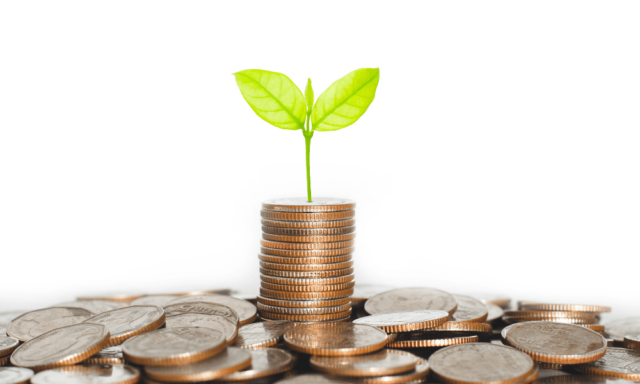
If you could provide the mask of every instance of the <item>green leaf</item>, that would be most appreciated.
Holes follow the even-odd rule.
[[[314,94],[311,81],[309,77],[305,90],[305,99],[307,107],[307,113],[311,113],[313,106],[314,98]]]
[[[303,128],[305,120],[306,108],[305,101],[301,91],[286,75],[280,73],[253,69],[235,72],[236,81],[244,98],[257,115],[270,124],[283,129],[295,130]]]
[[[364,68],[353,71],[335,82],[318,97],[311,116],[312,125],[314,130],[323,131],[330,131],[342,129],[354,123],[364,114],[374,98],[379,79],[379,68]]]

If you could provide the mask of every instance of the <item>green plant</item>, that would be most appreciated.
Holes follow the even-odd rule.
[[[234,74],[239,88],[244,98],[256,114],[267,122],[281,129],[296,130],[301,129],[305,140],[306,156],[307,188],[308,201],[312,202],[310,168],[310,144],[315,131],[335,131],[346,127],[354,123],[364,114],[374,98],[379,79],[379,68],[363,68],[354,71],[336,81],[319,96],[314,105],[314,94],[310,79],[308,79],[304,95],[296,85],[285,75],[280,73],[253,69],[241,71]]]

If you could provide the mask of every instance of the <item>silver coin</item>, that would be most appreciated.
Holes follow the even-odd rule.
[[[195,313],[185,313],[166,317],[166,328],[193,327],[203,327],[219,331],[223,333],[227,341],[227,345],[231,345],[234,343],[238,333],[238,325],[221,316]]]
[[[364,307],[367,312],[371,315],[399,312],[421,310],[429,309],[434,310],[442,310],[451,313],[455,312],[457,306],[457,302],[454,296],[446,292],[430,288],[401,288],[380,293],[367,300]]]
[[[62,367],[43,371],[35,375],[31,380],[31,384],[68,384],[72,383],[76,384],[131,384],[135,383],[139,380],[140,374],[136,368],[127,365],[119,364],[113,365],[78,365],[67,367]]]
[[[198,295],[182,297],[173,300],[165,305],[167,307],[171,305],[178,304],[200,302],[205,302],[224,305],[234,310],[238,315],[240,324],[242,325],[253,322],[257,317],[257,307],[245,300],[235,298],[230,296],[211,294],[206,295]]]
[[[475,322],[483,322],[487,319],[488,313],[487,307],[480,301],[469,296],[461,295],[454,295],[458,304],[456,311],[452,315],[452,321]]]
[[[88,310],[77,308],[68,308],[56,307],[54,308],[46,308],[25,313],[12,320],[7,327],[7,334],[21,341],[27,341],[55,329],[71,325],[80,323],[94,315]]]
[[[89,300],[85,301],[72,301],[61,303],[51,307],[62,307],[81,308],[86,310],[96,315],[111,310],[125,307],[126,304],[117,302],[101,300]]]
[[[610,321],[605,324],[605,331],[608,336],[618,341],[623,342],[624,336],[634,334],[640,334],[640,317],[633,317],[631,318],[626,318]]]
[[[130,305],[153,305],[162,307],[172,300],[178,298],[178,296],[166,295],[159,295],[155,296],[147,296],[134,300]]]
[[[0,384],[27,384],[34,374],[34,372],[30,369],[18,367],[0,367]]]

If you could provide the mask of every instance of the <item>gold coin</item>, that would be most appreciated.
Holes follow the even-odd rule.
[[[413,311],[373,315],[360,318],[353,321],[356,324],[364,324],[377,327],[388,333],[407,332],[428,328],[436,327],[448,321],[449,317],[449,312],[438,310],[420,310],[418,311]]]
[[[355,218],[355,211],[353,210],[330,212],[316,212],[300,213],[267,211],[263,210],[260,213],[262,218],[268,220],[286,221],[305,222],[327,221],[344,220]]]
[[[504,317],[532,317],[530,318],[538,317],[547,318],[551,317],[556,318],[586,318],[591,319],[596,317],[594,313],[581,312],[569,311],[536,311],[514,310],[509,310],[504,312]]]
[[[287,332],[284,337],[285,344],[291,349],[298,352],[324,356],[347,356],[364,354],[376,351],[383,348],[387,342],[387,336],[385,332],[377,328],[366,325],[347,323],[335,323],[325,324],[321,323],[319,324],[299,325]]]
[[[258,310],[262,312],[266,312],[282,314],[295,315],[322,315],[336,313],[341,313],[347,311],[351,309],[351,305],[350,303],[338,306],[328,307],[311,307],[313,308],[297,307],[292,308],[290,307],[283,307],[271,306],[260,303],[258,303]]]
[[[248,349],[256,349],[265,348],[276,345],[282,338],[285,333],[296,325],[295,323],[288,321],[269,321],[250,324],[241,327],[239,330],[238,336],[234,345],[236,347]]]
[[[346,261],[350,261],[352,259],[352,255],[350,254],[340,256],[324,257],[284,257],[261,254],[258,256],[261,261],[272,263],[285,264],[332,264]]]
[[[26,368],[14,367],[8,366],[10,367],[0,367],[0,383],[5,384],[29,384],[32,377],[33,377],[34,373],[32,370]]]
[[[284,350],[272,348],[267,348],[258,350],[247,350],[251,355],[251,365],[243,370],[221,377],[217,380],[227,382],[244,382],[274,375],[291,370],[295,364],[295,359],[291,354]]]
[[[262,296],[258,296],[258,303],[260,304],[277,307],[294,308],[323,308],[347,305],[351,302],[349,297],[330,299],[308,300],[297,301],[295,300],[286,300],[269,298]]]
[[[512,324],[524,322],[549,322],[569,324],[594,324],[599,321],[595,318],[576,318],[554,317],[521,317],[503,316],[503,321],[508,324]]]
[[[260,294],[263,296],[277,299],[294,300],[319,300],[341,298],[349,297],[353,293],[353,288],[337,291],[315,292],[295,292],[279,291],[262,288],[260,288]]]
[[[611,308],[606,306],[594,305],[568,304],[555,304],[545,303],[525,302],[521,302],[519,307],[519,309],[531,311],[562,311],[585,312],[598,313],[607,312],[611,312]]]
[[[438,347],[442,347],[468,343],[474,343],[479,341],[478,336],[466,336],[436,339],[411,340],[403,334],[398,334],[396,340],[388,344],[388,347],[393,348],[417,348]]]
[[[485,321],[486,323],[491,324],[496,321],[500,319],[501,319],[504,314],[504,310],[499,306],[489,303],[485,304],[488,310],[488,316],[486,320]]]
[[[369,298],[365,304],[365,310],[370,314],[380,314],[398,312],[427,309],[438,310],[444,310],[451,314],[455,312],[457,308],[457,302],[454,296],[446,292],[430,288],[401,288],[380,293]]]
[[[370,377],[362,378],[358,379],[357,383],[368,384],[398,384],[405,383],[414,384],[423,383],[430,371],[429,365],[427,360],[418,357],[418,364],[414,370],[406,373],[388,376]]]
[[[623,344],[625,348],[640,350],[640,335],[628,335],[624,337]]]
[[[91,311],[79,308],[73,308],[53,307],[33,311],[25,313],[13,319],[7,326],[6,332],[8,336],[13,337],[21,341],[27,341],[55,329],[66,326],[83,322],[85,320],[95,315]]]
[[[350,261],[337,262],[325,264],[290,264],[278,263],[266,262],[260,261],[260,266],[263,268],[278,270],[289,271],[310,272],[317,271],[325,271],[338,270],[347,268],[351,268],[353,265],[353,261],[349,260]]]
[[[147,366],[144,368],[147,376],[154,380],[169,382],[197,382],[213,380],[251,366],[251,355],[247,350],[234,347],[229,347],[214,356],[198,362],[190,364],[178,366]]]
[[[139,371],[135,368],[127,365],[119,364],[113,365],[78,365],[61,367],[44,371],[37,374],[31,379],[31,384],[58,384],[81,383],[98,383],[121,384],[133,384],[138,383],[140,376]]]
[[[312,278],[295,278],[277,277],[269,276],[261,274],[260,279],[264,282],[273,284],[290,285],[332,285],[346,283],[350,282],[354,280],[354,274],[343,276],[333,277],[316,279]]]
[[[290,221],[272,220],[262,219],[261,222],[263,226],[266,226],[282,228],[292,228],[309,229],[332,228],[349,227],[355,225],[355,219],[338,220],[324,221]]]
[[[466,322],[448,321],[436,327],[429,329],[435,331],[471,331],[476,332],[487,333],[492,332],[492,326],[488,324],[484,323],[472,323]]]
[[[335,320],[342,319],[351,315],[351,308],[347,309],[349,310],[343,312],[326,314],[318,315],[307,315],[285,314],[273,313],[262,311],[260,311],[260,317],[273,320],[302,321],[303,322],[318,322]]]
[[[77,297],[77,301],[94,301],[94,300],[118,302],[128,304],[135,300],[143,297],[145,295],[137,294],[114,294],[116,295],[92,296],[87,296]]]
[[[262,237],[264,240],[291,243],[330,243],[343,242],[350,241],[354,239],[356,235],[355,233],[341,235],[319,236],[298,236],[278,235],[263,233]],[[318,248],[313,248],[311,249],[318,249]],[[319,248],[320,250],[325,248]],[[310,249],[308,248],[302,248],[305,249]]]
[[[472,322],[476,322],[480,323],[485,321],[488,316],[488,309],[482,302],[469,296],[461,295],[454,295],[458,304],[456,311],[451,316],[453,321]]]
[[[337,284],[325,285],[283,285],[261,282],[261,287],[270,290],[290,292],[321,292],[338,291],[342,291],[348,289],[352,289],[356,282],[352,281],[350,282]]]
[[[408,352],[385,349],[377,352],[363,355],[351,356],[311,356],[309,363],[311,367],[321,372],[340,376],[357,377],[375,377],[400,374],[415,370],[418,363],[418,358],[414,355]]]
[[[3,357],[11,354],[18,346],[20,342],[18,339],[11,337],[0,336],[0,357]]]
[[[560,370],[564,369],[563,368],[563,365],[559,364],[547,363],[542,362],[537,362],[540,369]]]
[[[300,272],[296,271],[285,271],[273,269],[260,268],[260,273],[263,275],[277,277],[289,278],[304,279],[320,279],[350,275],[354,272],[354,268],[348,268],[336,270],[320,271],[311,271],[307,272],[303,271]]]
[[[104,348],[84,361],[83,360],[83,364],[99,364],[104,365],[121,364],[125,364],[124,356],[121,346],[113,346]]]
[[[590,363],[575,366],[575,369],[581,372],[607,377],[623,379],[633,381],[640,381],[640,351],[623,348],[608,348],[604,357],[596,361]]]
[[[101,314],[86,319],[84,323],[104,324],[110,330],[110,336],[108,346],[121,344],[126,340],[134,336],[157,329],[165,323],[165,314],[163,308],[156,306],[131,306],[105,312]]]
[[[266,240],[261,240],[260,243],[262,247],[274,249],[297,250],[322,250],[339,249],[353,247],[355,240],[347,241],[332,242],[322,243],[303,243],[281,242]]]
[[[287,236],[327,236],[342,235],[349,234],[355,232],[356,227],[354,226],[331,228],[290,228],[276,227],[262,226],[262,232],[269,234]]]
[[[267,255],[284,257],[289,258],[316,258],[331,257],[349,255],[355,251],[354,247],[332,249],[318,250],[292,250],[271,248],[265,247],[261,247],[262,254]]]
[[[262,209],[264,210],[282,212],[330,212],[352,210],[355,208],[355,202],[349,199],[329,198],[315,198],[312,202],[308,202],[306,198],[280,198],[268,200],[262,203]]]

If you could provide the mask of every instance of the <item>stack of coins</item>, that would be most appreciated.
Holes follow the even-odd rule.
[[[327,198],[317,198],[311,203],[302,198],[268,200],[263,203],[261,212],[262,220],[262,234],[260,259],[261,287],[257,303],[260,317],[264,320],[286,320],[298,322],[320,322],[345,321],[349,319],[352,311],[351,300],[354,284],[352,253],[354,249],[355,227],[355,202],[343,199]]]

